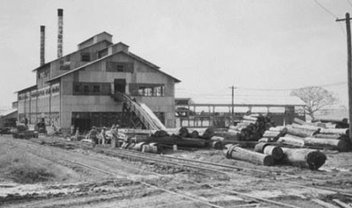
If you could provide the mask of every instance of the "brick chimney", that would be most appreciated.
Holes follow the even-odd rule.
[[[58,58],[61,58],[63,55],[63,9],[58,9],[58,43],[57,54]]]
[[[42,25],[40,27],[40,66],[44,65],[45,63],[45,27],[46,26]]]

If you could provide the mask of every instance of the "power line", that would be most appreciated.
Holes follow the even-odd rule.
[[[336,19],[338,18],[337,15],[334,14],[334,13],[329,10],[324,6],[316,0],[313,1],[322,9],[327,13]]]
[[[350,0],[346,0],[351,7],[352,7],[352,4]]]

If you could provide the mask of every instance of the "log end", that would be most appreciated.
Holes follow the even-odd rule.
[[[223,145],[221,141],[213,141],[211,144],[212,148],[219,150],[223,149]]]
[[[346,152],[350,150],[350,146],[346,141],[342,140],[340,140],[337,144],[337,150],[340,152]]]
[[[278,146],[274,147],[273,147],[271,151],[271,154],[274,160],[276,161],[280,161],[284,156],[284,155],[283,151],[281,147],[276,147]]]
[[[267,166],[271,166],[274,165],[274,160],[272,156],[270,155],[266,155],[263,160],[263,165]]]
[[[327,158],[326,155],[321,152],[317,151],[313,151],[309,153],[308,153],[307,157],[307,161],[308,165],[311,170],[318,170],[325,162]]]

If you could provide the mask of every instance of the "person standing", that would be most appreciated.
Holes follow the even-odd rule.
[[[92,141],[93,147],[94,148],[98,143],[98,139],[97,135],[98,137],[98,132],[95,126],[94,125],[87,135],[87,139],[90,139]]]

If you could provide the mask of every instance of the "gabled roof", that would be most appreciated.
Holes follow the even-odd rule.
[[[97,34],[85,40],[78,44],[78,45],[82,45],[83,43],[87,42],[92,39],[96,36],[98,36],[102,34],[105,34],[111,37],[113,36],[113,35],[105,31],[102,32]]]
[[[181,82],[181,81],[174,77],[160,70],[159,71],[159,67],[153,64],[138,56],[134,54],[129,52],[127,53],[123,51],[119,51],[111,54],[95,60],[86,64],[71,70],[67,72],[50,79],[48,82],[51,82],[65,76],[73,73],[80,70],[84,69],[84,68],[89,66],[98,62],[106,59],[120,53],[128,56],[149,66],[155,70],[173,79],[174,79],[175,82]]]
[[[92,47],[100,43],[105,42],[113,44],[110,41],[106,40],[101,40],[103,41],[100,41],[91,45],[88,46],[75,51],[65,55],[62,58],[63,58],[67,56],[71,55],[78,52],[90,47]],[[52,63],[53,62],[58,60],[61,59],[61,58],[57,58],[53,60],[44,64],[45,65],[42,65],[32,70],[32,72],[34,72],[41,68],[46,66]]]

